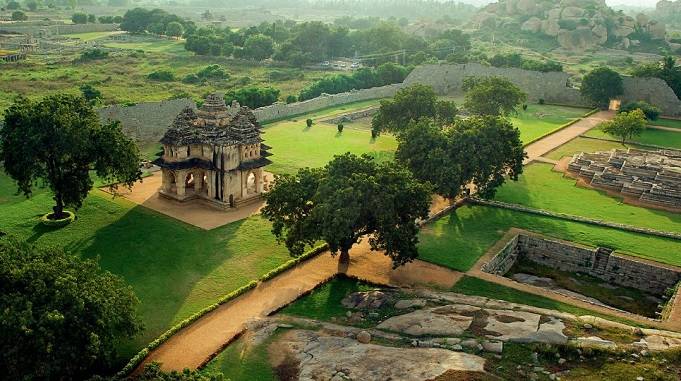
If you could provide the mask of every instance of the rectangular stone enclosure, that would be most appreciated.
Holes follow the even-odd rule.
[[[681,279],[681,269],[614,253],[611,249],[588,247],[528,234],[518,234],[511,239],[491,260],[482,266],[482,271],[501,276],[505,275],[520,258],[563,271],[584,273],[595,277],[617,286],[633,288],[656,295],[662,295],[669,289],[675,287]]]

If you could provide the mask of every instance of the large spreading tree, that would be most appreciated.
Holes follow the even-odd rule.
[[[16,181],[19,190],[27,196],[31,195],[33,187],[40,181],[44,182],[54,194],[55,205],[49,218],[58,219],[65,218],[64,206],[79,208],[93,186],[91,170],[106,183],[131,186],[142,177],[139,168],[139,152],[135,143],[123,134],[119,122],[101,124],[98,116],[90,105],[81,97],[70,95],[54,95],[35,102],[21,97],[5,112],[4,126],[0,131],[0,159],[3,163],[5,172]],[[117,186],[112,184],[114,191]]]
[[[504,118],[488,116],[473,116],[455,122],[453,126],[444,128],[439,123],[426,119],[414,122],[398,137],[399,144],[396,154],[396,159],[407,166],[419,180],[432,184],[436,192],[446,197],[453,198],[462,195],[471,184],[481,197],[492,197],[498,187],[502,185],[507,177],[515,181],[522,172],[525,155],[519,130]]]
[[[365,155],[360,157],[349,153],[336,157],[323,168],[313,169],[301,169],[297,174],[278,176],[273,189],[266,195],[267,204],[261,213],[273,223],[273,233],[284,242],[293,256],[300,256],[307,247],[311,247],[319,241],[325,241],[334,255],[340,252],[340,263],[349,263],[349,249],[365,236],[373,250],[383,250],[392,260],[395,267],[413,260],[417,255],[418,230],[417,219],[427,218],[430,202],[430,189],[416,180],[409,170],[393,162],[376,164],[371,157]]]
[[[399,90],[396,94],[393,99],[381,101],[379,110],[374,116],[372,120],[372,129],[376,134],[385,131],[395,133],[399,133],[405,129],[411,121],[417,121],[422,118],[432,118],[436,119],[443,124],[448,124],[453,123],[458,111],[454,102],[443,100],[438,100],[436,94],[431,87],[423,85],[414,85],[407,88]]]
[[[590,101],[593,106],[605,109],[609,104],[611,99],[617,98],[623,94],[623,78],[615,71],[606,67],[598,67],[585,75],[582,81],[581,89],[581,93],[584,98]]]
[[[517,108],[523,104],[527,99],[527,95],[518,87],[506,78],[493,76],[489,77],[469,77],[464,79],[462,88],[465,92],[464,108],[472,114],[486,116],[507,116],[517,112]]]
[[[38,248],[8,236],[0,238],[0,333],[0,366],[4,379],[17,380],[55,380],[88,379],[93,373],[108,370],[116,359],[115,347],[123,340],[129,339],[139,331],[140,326],[135,316],[135,311],[138,301],[130,287],[120,278],[108,272],[102,271],[93,260],[84,260],[58,249]]]

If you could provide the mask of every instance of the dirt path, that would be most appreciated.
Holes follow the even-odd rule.
[[[461,277],[461,273],[418,260],[393,271],[390,259],[380,253],[370,251],[366,241],[355,246],[351,251],[351,263],[346,266],[340,266],[337,259],[328,253],[324,253],[262,284],[241,296],[209,313],[176,334],[148,355],[136,371],[140,371],[144,365],[155,361],[161,363],[163,371],[182,370],[186,368],[195,369],[201,366],[242,332],[249,321],[264,317],[294,301],[298,298],[339,273],[343,273],[383,285],[407,286],[424,285],[447,289],[452,287]]]
[[[528,156],[524,163],[527,164],[537,159],[593,128],[602,122],[612,119],[614,112],[608,111],[601,111],[589,116],[570,126],[528,145],[525,149]]]

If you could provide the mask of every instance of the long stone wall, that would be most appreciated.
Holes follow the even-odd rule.
[[[0,25],[0,32],[12,33],[29,34],[36,36],[41,35],[45,36],[82,33],[115,31],[119,28],[118,24],[75,24],[53,25],[33,25],[11,24],[9,25]]]
[[[561,72],[551,72],[547,73],[531,71],[514,68],[502,68],[490,67],[475,63],[468,64],[435,64],[419,66],[412,71],[405,81],[404,85],[423,84],[431,86],[440,94],[463,94],[461,89],[464,79],[468,77],[493,76],[498,76],[507,78],[527,93],[530,101],[537,101],[542,98],[548,103],[578,106],[588,106],[589,104],[581,95],[578,89],[569,86],[569,74]],[[665,115],[672,116],[681,116],[681,103],[672,90],[664,81],[656,78],[645,78],[625,77],[623,100],[627,102],[639,100],[643,100],[660,107]]]
[[[614,285],[639,289],[654,294],[660,295],[681,281],[681,269],[654,263],[623,255],[613,254],[606,250],[586,247],[566,242],[525,234],[519,234],[510,241],[506,245],[492,260],[483,266],[483,271],[499,275],[505,274],[519,258],[525,259],[546,266],[568,272],[580,272],[594,276]]]

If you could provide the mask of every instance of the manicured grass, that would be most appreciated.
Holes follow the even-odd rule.
[[[660,118],[660,119],[653,121],[649,122],[650,125],[681,129],[681,120],[669,119]]]
[[[342,276],[335,278],[314,290],[309,294],[300,298],[293,303],[281,310],[281,313],[319,320],[330,320],[335,317],[345,316],[347,310],[341,303],[342,299],[347,295],[351,293],[370,290],[375,288],[363,282]]]
[[[376,139],[372,139],[370,131],[348,128],[339,134],[335,125],[320,122],[319,120],[365,107],[377,101],[371,101],[348,105],[269,124],[265,127],[263,136],[266,144],[272,147],[271,151],[273,164],[269,166],[268,170],[274,173],[292,173],[303,167],[322,167],[335,156],[348,152],[358,154],[369,153],[380,161],[392,159],[397,143],[393,136],[384,134]],[[311,128],[307,128],[305,120],[310,117],[315,123]]]
[[[269,338],[262,343],[254,346],[248,346],[245,339],[241,338],[231,344],[206,365],[201,371],[207,375],[219,373],[222,373],[226,380],[231,380],[238,381],[243,380],[272,381],[278,380],[276,375],[269,362],[268,345],[276,338],[277,334]]]
[[[611,196],[602,191],[578,187],[575,180],[564,177],[562,173],[553,171],[551,164],[535,163],[525,167],[524,172],[517,182],[509,181],[499,189],[495,198],[500,201],[524,205],[536,208],[615,222],[667,231],[681,232],[681,214],[668,212],[625,204],[617,197]]]
[[[83,41],[90,41],[99,39],[107,37],[113,35],[122,33],[117,31],[111,31],[107,32],[91,32],[74,34],[70,34],[66,35],[66,37],[79,39]]]
[[[602,246],[614,248],[623,253],[675,265],[681,266],[681,241],[625,232],[619,230],[519,212],[499,208],[480,206],[464,206],[423,227],[420,234],[419,258],[424,260],[460,271],[466,271],[512,227],[524,229],[557,238],[591,246]]]
[[[549,105],[545,105],[529,104],[527,110],[520,110],[517,115],[513,116],[511,119],[513,123],[521,132],[521,140],[525,145],[554,131],[566,123],[579,118],[588,112],[588,109]]]
[[[146,329],[135,340],[121,345],[122,356],[129,356],[174,324],[236,289],[291,259],[285,247],[278,245],[270,232],[271,226],[269,222],[257,216],[208,231],[196,228],[119,198],[114,200],[103,192],[93,191],[77,214],[77,222],[58,230],[47,229],[38,224],[38,217],[50,210],[52,203],[49,193],[43,192],[28,200],[22,200],[6,192],[14,187],[8,187],[6,176],[0,176],[0,230],[38,244],[58,246],[85,258],[97,258],[102,268],[123,277],[132,287],[141,302],[138,313]]]
[[[681,149],[681,131],[677,132],[652,128],[648,128],[639,136],[634,137],[631,141],[634,143],[672,148],[675,149]],[[586,136],[609,139],[613,139],[617,140],[618,138],[612,136],[605,133],[599,129],[593,129],[586,133]]]

